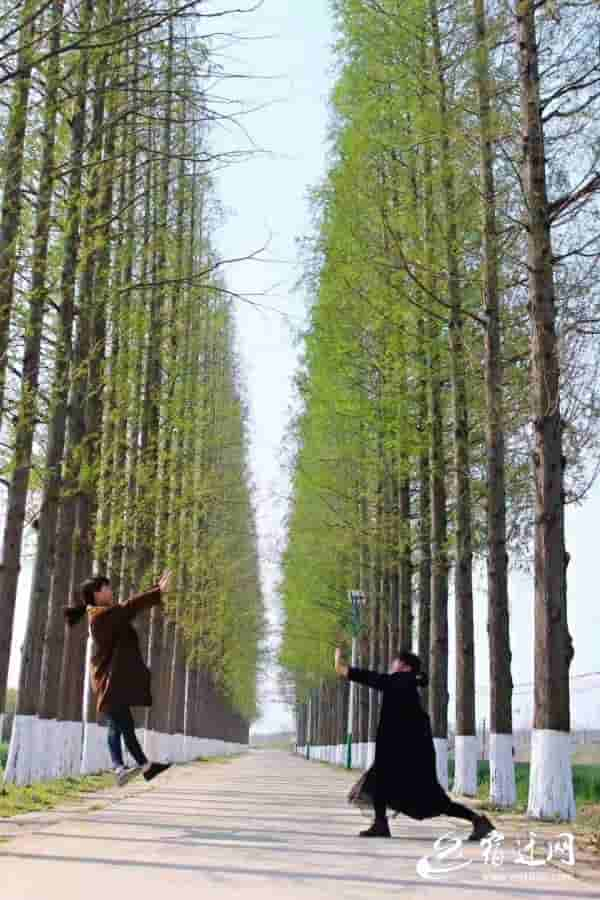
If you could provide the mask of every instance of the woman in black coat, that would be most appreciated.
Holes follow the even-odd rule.
[[[341,659],[341,651],[337,648],[335,658],[336,673],[353,681],[383,692],[383,700],[377,734],[374,765],[363,775],[351,792],[350,799],[359,805],[373,806],[375,814],[374,825],[359,834],[366,837],[391,837],[386,812],[388,807],[418,820],[443,815],[464,819],[474,824],[469,840],[478,841],[495,829],[487,817],[478,815],[466,806],[452,801],[437,780],[435,752],[429,716],[422,708],[417,687],[427,685],[427,676],[422,672],[419,658],[406,650],[393,657],[390,674],[383,674],[346,665]]]

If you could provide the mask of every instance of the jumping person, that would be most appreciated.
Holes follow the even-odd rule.
[[[435,751],[429,717],[421,705],[417,687],[428,685],[427,675],[421,672],[420,658],[406,650],[393,657],[389,675],[350,666],[343,662],[340,648],[335,650],[335,669],[338,675],[384,693],[376,741],[374,765],[361,777],[350,793],[349,799],[357,805],[372,807],[376,816],[370,828],[359,833],[363,837],[391,837],[386,810],[390,808],[418,820],[444,815],[469,821],[474,826],[468,840],[479,841],[495,829],[487,816],[479,815],[467,807],[451,800],[438,781],[435,760]]]
[[[168,591],[171,575],[170,571],[165,571],[155,586],[146,592],[135,595],[121,605],[114,600],[109,579],[102,575],[89,577],[81,586],[83,604],[65,609],[65,617],[70,627],[80,621],[87,611],[92,645],[90,664],[90,675],[92,687],[97,697],[97,711],[106,719],[108,726],[108,746],[118,785],[123,785],[141,772],[147,782],[169,768],[171,764],[148,761],[137,739],[131,710],[131,706],[150,706],[152,702],[149,670],[143,660],[140,650],[138,636],[132,622],[136,615],[162,603],[162,593]],[[133,767],[125,768],[120,738],[137,764]]]

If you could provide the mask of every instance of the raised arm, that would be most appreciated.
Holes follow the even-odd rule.
[[[124,619],[129,621],[141,612],[161,603],[162,596],[160,587],[157,585],[144,592],[139,593],[129,598],[124,604],[114,607],[114,611]]]
[[[160,604],[162,598],[162,594],[169,590],[171,575],[170,571],[166,570],[161,576],[156,585],[146,591],[133,596],[121,606],[115,608],[125,610],[125,614],[129,621],[142,611],[156,605]]]

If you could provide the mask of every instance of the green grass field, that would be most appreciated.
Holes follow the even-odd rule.
[[[4,769],[7,760],[8,754],[9,745],[5,743],[0,743],[0,770]]]
[[[600,803],[600,765],[584,764],[574,764],[573,769],[573,776],[575,795],[577,805]],[[517,808],[523,808],[527,806],[529,782],[529,763],[516,763],[515,768],[517,795]],[[480,760],[478,767],[478,793],[481,800],[487,801],[489,794],[489,762]],[[451,759],[449,766],[450,785],[452,785],[454,773],[454,764]]]

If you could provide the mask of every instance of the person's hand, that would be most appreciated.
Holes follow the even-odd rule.
[[[348,673],[348,665],[343,662],[342,655],[342,651],[340,647],[337,647],[335,651],[335,670],[338,675],[345,677],[347,677]]]
[[[165,570],[160,577],[158,582],[158,586],[161,593],[165,593],[169,591],[171,578],[172,574],[170,570]]]

